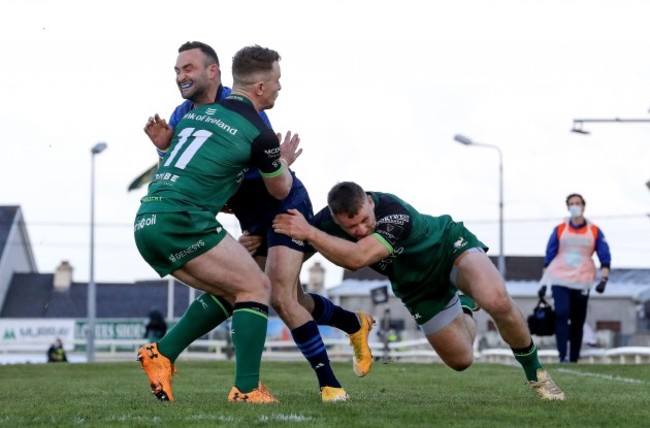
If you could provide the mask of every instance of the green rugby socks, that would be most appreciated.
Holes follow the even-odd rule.
[[[235,304],[232,317],[232,340],[235,350],[236,365],[235,376],[235,385],[240,392],[247,393],[258,387],[260,373],[261,357],[264,349],[268,322],[268,306],[257,302],[240,302]]]
[[[193,301],[186,311],[173,328],[168,331],[166,335],[157,342],[159,352],[166,357],[173,363],[183,351],[193,342],[208,333],[227,319],[231,315],[232,309],[231,305],[223,298],[204,293]]]
[[[522,366],[525,372],[527,380],[532,381],[537,381],[537,377],[536,373],[537,369],[543,369],[538,357],[537,349],[535,345],[531,339],[531,343],[529,347],[521,349],[517,349],[511,348],[513,352],[515,358]]]

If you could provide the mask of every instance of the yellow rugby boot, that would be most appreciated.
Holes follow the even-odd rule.
[[[375,321],[369,313],[359,311],[357,314],[361,325],[360,329],[356,333],[348,335],[351,347],[353,348],[353,368],[356,375],[360,377],[366,376],[369,372],[371,368],[373,360],[372,354],[368,342],[369,331],[373,328]]]

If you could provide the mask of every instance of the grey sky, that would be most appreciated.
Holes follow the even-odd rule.
[[[498,253],[498,164],[496,150],[455,144],[453,134],[461,133],[477,141],[497,145],[503,150],[505,178],[505,251],[507,255],[542,255],[551,229],[566,215],[564,196],[580,191],[587,200],[586,216],[602,227],[611,246],[614,267],[650,267],[650,192],[644,183],[650,179],[650,124],[588,124],[589,136],[569,133],[573,118],[650,118],[649,3],[642,1],[414,1],[203,1],[188,3],[149,0],[100,2],[23,0],[0,5],[0,39],[4,48],[0,79],[0,125],[3,129],[0,204],[22,206],[40,271],[50,273],[63,258],[75,267],[75,281],[88,279],[90,148],[98,141],[107,141],[108,149],[97,157],[96,234],[96,281],[127,281],[154,278],[157,274],[141,259],[133,243],[131,223],[143,191],[126,193],[129,182],[155,161],[155,152],[142,130],[147,117],[156,112],[167,118],[180,99],[172,71],[178,46],[189,39],[210,43],[220,55],[224,83],[230,84],[230,59],[236,50],[254,42],[280,51],[283,89],[270,117],[277,132],[300,132],[304,154],[293,167],[309,189],[315,209],[323,207],[327,190],[339,180],[355,180],[369,190],[393,191],[427,214],[449,213],[465,224]],[[340,281],[340,269],[329,268],[327,282],[330,286]],[[225,224],[237,235],[237,222],[225,217]]]

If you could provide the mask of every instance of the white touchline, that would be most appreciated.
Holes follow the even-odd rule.
[[[604,374],[588,372],[584,372],[575,370],[561,368],[557,370],[566,374],[567,373],[574,374],[580,376],[600,378],[605,379],[624,382],[631,383],[637,383],[641,384],[645,383],[645,381],[637,379],[623,377]]]

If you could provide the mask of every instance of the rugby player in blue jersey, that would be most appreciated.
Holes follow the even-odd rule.
[[[232,336],[235,352],[235,380],[228,397],[228,402],[269,403],[277,401],[260,380],[260,366],[266,335],[271,289],[270,280],[243,247],[225,230],[216,217],[238,189],[246,171],[252,168],[258,169],[268,193],[279,200],[286,198],[291,191],[293,179],[288,167],[299,155],[297,139],[290,139],[281,144],[275,133],[260,118],[258,113],[273,106],[280,90],[280,56],[276,51],[258,46],[249,46],[238,51],[233,60],[234,87],[232,93],[218,104],[206,104],[186,114],[177,125],[167,154],[163,158],[140,204],[134,223],[134,239],[140,254],[161,277],[171,275],[190,286],[208,293],[213,304],[225,315],[232,316]],[[143,369],[153,378],[150,382],[156,397],[173,402],[171,388],[166,390],[162,377],[174,369],[155,343],[144,345],[138,353]]]
[[[372,356],[366,340],[375,320],[365,312],[353,313],[335,305],[328,299],[320,295],[303,293],[299,280],[300,269],[306,253],[314,252],[308,244],[274,232],[271,225],[276,214],[297,208],[307,219],[313,216],[312,206],[306,189],[292,171],[293,184],[289,195],[281,201],[269,195],[259,174],[254,171],[248,173],[236,195],[229,200],[227,206],[236,216],[247,236],[261,236],[261,245],[257,244],[252,252],[256,260],[269,276],[272,285],[271,304],[291,331],[293,339],[316,373],[323,401],[346,401],[348,396],[333,373],[317,324],[334,326],[348,333],[354,353],[354,371],[359,376],[365,376],[371,368]],[[149,118],[144,129],[156,147],[160,156],[165,156],[174,128],[186,113],[199,106],[217,102],[228,96],[231,89],[222,85],[218,58],[212,47],[200,42],[188,42],[181,46],[175,68],[177,85],[185,101],[176,108],[170,117],[169,124],[157,114]],[[209,294],[203,294],[192,303],[179,321],[155,346],[163,358],[143,366],[152,385],[156,384],[171,394],[171,383],[175,360],[181,352],[195,340],[205,335],[228,318],[229,314]],[[298,134],[287,133],[284,142],[299,140]],[[270,128],[270,123],[263,111],[259,114]],[[146,361],[146,354],[141,350],[139,356]]]

